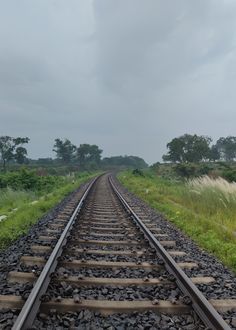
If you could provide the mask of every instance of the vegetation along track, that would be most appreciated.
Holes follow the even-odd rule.
[[[207,299],[208,286],[214,284],[215,279],[197,274],[198,264],[188,258],[184,260],[186,253],[176,249],[176,242],[170,239],[142,209],[126,196],[122,196],[116,186],[116,182],[110,175],[105,174],[92,181],[69,201],[56,217],[50,220],[31,246],[27,255],[23,255],[14,270],[9,271],[7,276],[8,284],[4,286],[4,291],[0,298],[1,315],[0,326],[11,328],[11,323],[4,323],[8,318],[10,312],[14,330],[31,328],[46,329],[152,329],[204,329],[208,327],[217,330],[230,328],[217,311],[222,313],[236,308],[236,299]],[[201,286],[206,297],[196,287]]]

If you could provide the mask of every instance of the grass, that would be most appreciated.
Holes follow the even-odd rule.
[[[0,249],[4,249],[14,241],[24,234],[26,234],[31,226],[35,223],[45,214],[58,203],[68,194],[85,182],[97,174],[84,173],[75,179],[68,177],[64,178],[63,183],[60,188],[56,188],[51,192],[43,196],[38,195],[29,191],[14,191],[10,189],[5,189],[0,192],[0,213],[8,216],[6,220],[0,222]],[[38,203],[32,205],[29,203],[38,198]],[[11,210],[16,207],[18,211],[12,212]]]
[[[135,176],[130,172],[122,172],[119,176],[119,180],[130,190],[154,208],[162,213],[179,228],[195,241],[203,248],[217,256],[222,262],[236,272],[236,184],[232,183],[231,184],[221,178],[214,180],[207,177],[203,177],[185,182],[172,179],[171,180],[162,178],[155,175],[151,172],[146,172],[145,177]]]
[[[207,176],[202,177],[198,178],[188,181],[186,185],[186,189],[183,189],[181,198],[184,205],[191,209],[198,214],[202,214],[211,219],[221,227],[227,229],[230,233],[236,232],[236,183],[230,183],[223,179],[222,178],[212,179]]]
[[[5,214],[9,213],[13,209],[19,208],[20,207],[24,204],[29,203],[37,199],[37,195],[33,192],[25,191],[24,190],[16,191],[11,188],[7,188],[5,189],[1,189],[0,192],[0,214]]]

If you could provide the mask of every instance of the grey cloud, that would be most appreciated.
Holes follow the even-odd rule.
[[[107,6],[108,1],[103,1],[103,6],[98,2],[94,2],[97,9],[97,31],[100,48],[99,49],[100,61],[98,67],[99,72],[106,86],[118,90],[129,89],[135,79],[134,85],[142,90],[145,85],[152,89],[161,88],[167,84],[172,83],[184,76],[191,73],[205,63],[223,55],[232,49],[232,28],[236,25],[229,8],[224,10],[226,25],[218,22],[222,7],[218,0],[218,7],[213,5],[212,1],[182,1],[174,2],[170,0],[164,2],[152,0],[144,3],[139,1],[131,0],[126,7],[122,1],[112,7],[111,3]]]
[[[234,107],[236,100],[235,88],[236,72],[235,52],[236,2],[231,0],[164,0],[119,0],[73,0],[7,1],[0,1],[0,134],[31,136],[30,157],[50,156],[54,137],[67,137],[75,143],[96,143],[104,149],[104,155],[127,154],[137,154],[152,162],[160,160],[169,139],[186,132],[211,135],[215,138],[222,135],[235,134],[234,123],[236,116]]]
[[[30,58],[25,58],[18,55],[13,57],[11,53],[8,57],[7,53],[4,57],[0,55],[0,83],[4,88],[4,85],[28,85],[34,83],[41,82],[49,78],[48,72],[48,68],[43,65],[40,61],[35,61]]]

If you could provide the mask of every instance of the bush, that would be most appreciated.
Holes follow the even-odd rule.
[[[144,176],[143,172],[139,169],[134,169],[132,172],[133,175],[141,176],[144,177]]]
[[[224,178],[230,182],[236,182],[236,170],[229,169],[224,171],[223,171],[221,175]]]
[[[177,175],[181,176],[182,177],[188,178],[192,177],[196,175],[196,166],[192,164],[179,164],[175,166],[174,169]]]
[[[53,176],[49,175],[45,176],[39,176],[35,171],[31,170],[27,170],[23,168],[19,171],[15,172],[9,172],[5,174],[1,174],[0,177],[0,188],[10,188],[14,190],[22,190],[43,191],[48,192],[54,188],[55,186],[59,186],[60,182],[61,184],[63,180],[61,177],[57,176]]]
[[[201,176],[205,175],[209,175],[213,170],[213,167],[208,165],[202,164],[201,164],[197,170],[197,175]]]
[[[198,164],[186,163],[183,163],[176,165],[174,168],[175,173],[180,176],[185,178],[189,178],[206,175],[209,175],[213,169],[213,167],[206,164]]]

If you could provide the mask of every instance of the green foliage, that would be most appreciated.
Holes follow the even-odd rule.
[[[132,174],[135,175],[144,177],[144,175],[143,171],[140,170],[140,169],[136,169],[132,171]]]
[[[209,160],[211,161],[215,161],[220,160],[220,158],[221,156],[217,146],[216,145],[212,145],[210,151],[209,156]]]
[[[224,169],[231,170],[231,168],[230,163],[225,162],[221,161],[222,162],[218,162],[218,165]]]
[[[150,166],[150,169],[157,172],[158,170],[159,172],[160,166],[161,164],[158,162],[155,163]]]
[[[195,175],[196,173],[196,166],[193,164],[177,164],[174,169],[177,175],[181,176],[182,177],[189,178]]]
[[[227,169],[222,172],[222,177],[229,181],[230,182],[236,182],[236,169]]]
[[[214,161],[223,160],[228,162],[233,161],[236,157],[236,137],[232,136],[224,137],[219,138],[215,145],[209,146],[212,141],[211,137],[186,134],[179,137],[173,139],[167,144],[168,152],[166,155],[163,155],[163,160],[167,162],[178,162],[182,163],[187,162],[200,162],[204,160]]]
[[[181,177],[185,178],[189,179],[187,178],[195,177],[203,175],[208,175],[213,169],[213,167],[206,164],[201,164],[185,163],[181,163],[183,164],[178,164],[175,166],[173,168],[176,174]]]
[[[10,211],[13,209],[19,208],[19,207],[28,202],[29,203],[33,201],[37,198],[35,192],[30,191],[14,190],[10,188],[5,188],[7,189],[0,189],[0,209],[2,214]]]
[[[21,146],[19,147],[17,147],[15,151],[15,159],[18,164],[24,164],[26,159],[27,153],[27,152],[26,148],[25,148]]]
[[[124,167],[128,168],[127,167],[136,169],[144,169],[148,167],[148,166],[145,161],[141,158],[136,156],[116,156],[112,157],[107,157],[102,160],[101,164],[103,168],[109,168]]]
[[[167,179],[172,178],[178,178],[178,177],[175,170],[174,169],[176,165],[175,165],[171,163],[162,164],[156,163],[149,167],[149,168],[146,172],[146,176],[151,173],[155,176],[157,175],[159,176]]]
[[[207,175],[211,173],[212,172],[214,168],[212,166],[205,164],[199,164],[201,165],[197,167],[197,171],[196,172],[197,176]]]
[[[54,140],[56,141],[55,142],[53,151],[56,152],[57,158],[63,162],[66,163],[70,163],[73,159],[75,155],[74,154],[76,150],[76,146],[72,144],[70,140],[66,139],[64,141],[58,138]]]
[[[80,144],[80,146],[77,150],[77,157],[79,165],[80,168],[84,170],[85,169],[97,169],[100,164],[101,159],[101,155],[103,151],[96,145],[84,144]]]
[[[15,190],[22,190],[43,191],[48,192],[62,183],[62,177],[56,176],[49,176],[51,175],[44,176],[40,176],[36,174],[36,171],[32,170],[28,170],[24,168],[23,167],[20,171],[10,172],[8,172],[4,174],[0,174],[0,188],[7,188],[7,187],[11,188]]]
[[[217,140],[215,147],[217,150],[221,158],[222,159],[223,159],[226,161],[231,161],[235,159],[236,157],[236,137],[232,136],[227,136],[229,137],[222,137]]]
[[[210,152],[210,148],[209,146],[212,141],[210,137],[186,134],[185,135],[175,138],[167,144],[168,151],[167,155],[163,155],[163,161],[184,162],[199,162],[205,159],[209,159]]]
[[[57,155],[57,161],[61,161],[65,164],[78,164],[79,170],[93,170],[98,169],[100,165],[101,159],[102,150],[96,145],[85,144],[81,144],[78,148],[74,145],[66,138],[64,142],[60,139],[55,139],[55,142],[53,151],[55,151]],[[44,159],[42,163],[45,163]]]
[[[22,145],[28,143],[30,139],[27,137],[22,138],[20,137],[15,138],[8,136],[1,136],[0,139],[0,154],[3,165],[3,168],[5,172],[6,166],[6,165],[9,161],[14,160],[17,162],[21,164],[25,162],[27,151]]]
[[[6,247],[19,237],[27,233],[30,227],[41,217],[64,198],[67,194],[76,189],[82,183],[91,178],[96,174],[82,173],[72,180],[64,178],[61,182],[59,187],[54,186],[54,189],[51,190],[51,193],[40,197],[36,192],[28,191],[17,191],[7,188],[9,189],[0,190],[0,210],[1,214],[7,214],[7,219],[1,222],[0,223],[0,250]],[[45,183],[44,179],[40,178],[42,181],[39,185],[44,187]],[[36,199],[38,199],[38,202],[34,204],[28,204]],[[13,208],[17,208],[17,210],[12,210]]]
[[[120,181],[131,191],[151,205],[154,208],[161,212],[172,222],[181,229],[193,239],[202,247],[213,253],[227,265],[236,272],[236,191],[236,186],[220,180],[216,181],[209,178],[206,180],[195,182],[191,184],[171,179],[165,179],[156,175],[147,176],[143,177],[139,176],[135,176],[130,172],[126,171],[119,175]]]

